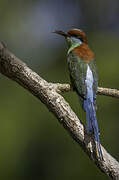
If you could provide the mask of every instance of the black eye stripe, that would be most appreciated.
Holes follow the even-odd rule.
[[[80,39],[83,43],[84,41],[82,37],[78,37],[80,36],[76,34],[68,34],[68,37],[74,37]]]
[[[72,35],[72,36],[77,38],[81,40],[83,43],[83,38],[82,38],[75,34]]]
[[[78,35],[74,34],[71,36],[78,37]]]

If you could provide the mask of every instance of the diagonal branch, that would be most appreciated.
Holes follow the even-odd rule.
[[[0,44],[0,72],[4,75],[20,84],[21,86],[25,88],[31,93],[43,102],[52,113],[56,116],[59,121],[64,127],[70,133],[73,138],[82,148],[87,154],[92,161],[96,164],[99,169],[114,180],[119,179],[119,163],[101,146],[103,154],[104,160],[100,161],[97,156],[95,151],[95,143],[93,137],[90,137],[86,134],[85,129],[83,125],[78,118],[69,105],[65,100],[59,93],[59,92],[64,91],[69,91],[71,86],[67,85],[64,89],[64,85],[58,84],[49,83],[43,79],[37,74],[30,69],[26,64],[21,61],[10,52],[7,49],[1,42]],[[100,94],[104,94],[103,87],[101,90],[99,87],[99,92]]]

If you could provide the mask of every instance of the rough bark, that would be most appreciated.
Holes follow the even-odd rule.
[[[95,163],[100,170],[110,177],[115,180],[119,179],[119,164],[116,159],[115,159],[101,146],[103,154],[104,160],[102,161],[98,158],[96,154],[94,138],[86,134],[84,126],[76,115],[72,110],[70,106],[66,101],[59,93],[67,91],[71,90],[71,89],[70,85],[66,84],[53,83],[49,83],[42,78],[36,73],[31,70],[28,66],[12,54],[3,44],[4,43],[0,43],[0,72],[4,75],[20,84],[21,86],[25,88],[44,103],[51,112],[56,116],[59,121],[63,126],[70,134],[73,138],[82,148],[87,154],[91,160]],[[98,88],[98,93],[100,94],[107,95],[119,98],[119,91],[117,90],[110,89],[104,88]]]

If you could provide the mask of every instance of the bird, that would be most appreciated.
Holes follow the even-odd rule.
[[[69,73],[70,77],[71,85],[79,97],[80,102],[83,109],[86,114],[86,132],[89,134],[93,134],[95,139],[96,149],[97,155],[100,160],[103,160],[103,156],[101,148],[99,135],[99,131],[96,114],[96,96],[98,85],[98,77],[95,59],[95,56],[91,49],[89,48],[86,34],[80,29],[71,29],[66,32],[59,30],[55,30],[51,32],[64,36],[66,40],[68,48],[67,57],[67,61]]]

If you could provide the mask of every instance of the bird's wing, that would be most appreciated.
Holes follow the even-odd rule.
[[[73,53],[70,53],[68,56],[68,65],[70,76],[71,82],[74,89],[77,93],[82,99],[82,100],[86,98],[87,93],[87,89],[85,81],[86,80],[87,68],[87,63],[78,56]],[[93,60],[88,63],[88,65],[89,65],[92,72],[94,81],[93,86],[94,100],[96,97],[97,87],[97,83],[98,79],[97,76],[97,72],[95,64],[95,60],[94,62]]]
[[[87,65],[80,57],[75,55],[76,54],[70,53],[68,56],[68,65],[70,76],[71,82],[74,89],[77,93],[78,95],[84,99],[86,98],[86,86],[85,82],[87,69]]]

